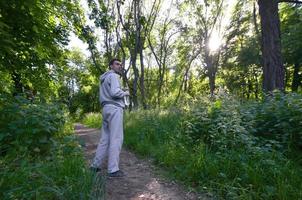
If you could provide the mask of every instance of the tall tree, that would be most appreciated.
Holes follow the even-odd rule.
[[[124,1],[116,1],[118,19],[118,23],[120,23],[123,31],[121,34],[117,33],[121,39],[118,43],[120,47],[125,47],[127,48],[130,55],[130,64],[132,67],[133,75],[134,75],[131,86],[131,93],[134,107],[137,107],[139,102],[138,93],[139,91],[142,98],[140,98],[143,108],[147,107],[146,103],[145,90],[145,77],[144,54],[145,44],[146,38],[152,30],[154,23],[154,21],[157,15],[159,3],[157,0],[152,2],[150,10],[143,10],[145,1],[141,0],[134,0],[129,2],[129,7],[126,7]],[[137,65],[138,56],[139,56],[140,66]],[[126,49],[122,48],[123,53],[124,55]]]
[[[259,12],[261,19],[262,45],[261,43],[263,65],[263,87],[264,91],[269,92],[278,89],[284,92],[285,85],[284,80],[285,76],[285,72],[281,54],[281,41],[280,22],[278,10],[278,6],[279,0],[266,1],[268,0],[259,0],[258,2],[259,8]]]
[[[221,19],[223,12],[224,0],[212,0],[208,1],[208,0],[201,1],[191,0],[189,2],[190,15],[191,15],[190,21],[195,21],[193,28],[196,32],[195,41],[198,42],[201,49],[200,51],[202,63],[202,67],[203,67],[206,74],[209,79],[210,94],[213,96],[215,88],[215,81],[219,63],[221,50],[220,48],[214,52],[210,48],[210,42],[215,32],[221,32]],[[188,2],[185,1],[183,4],[186,6]]]
[[[228,24],[225,38],[226,42],[222,47],[222,72],[220,75],[226,85],[228,90],[245,98],[253,97],[258,98],[260,90],[260,78],[262,70],[261,67],[260,50],[259,46],[260,42],[260,38],[258,38],[258,23],[256,9],[251,3],[253,2],[238,1],[234,7],[229,25]]]
[[[86,25],[85,22],[81,22],[83,27],[80,36],[80,38],[88,44],[88,49],[91,55],[91,58],[95,66],[96,71],[98,75],[104,72],[107,65],[101,63],[101,54],[97,47],[97,43],[99,39],[96,35],[96,30],[101,30],[104,36],[104,42],[106,51],[105,51],[103,56],[105,64],[111,60],[112,56],[112,48],[110,42],[111,38],[112,26],[113,26],[111,17],[108,9],[109,5],[109,0],[105,6],[105,1],[88,0],[88,5],[90,9],[89,14],[89,19],[94,21],[94,27],[91,25]]]
[[[281,24],[282,40],[282,51],[284,58],[284,63],[288,72],[290,76],[285,80],[288,80],[287,85],[290,85],[291,90],[297,92],[302,85],[302,73],[301,75],[302,67],[302,59],[301,55],[302,43],[301,39],[302,35],[302,25],[301,27],[302,19],[302,5],[297,5],[283,4],[280,9]]]
[[[158,65],[157,87],[157,106],[160,107],[161,103],[162,92],[164,85],[164,79],[167,72],[167,66],[168,56],[170,56],[172,52],[173,43],[172,42],[173,36],[179,32],[179,30],[174,30],[172,29],[174,21],[176,21],[174,19],[170,19],[170,12],[172,5],[173,1],[171,1],[171,3],[170,7],[166,16],[163,20],[163,22],[159,22],[158,27],[153,31],[153,35],[151,35],[151,31],[147,36],[148,42],[149,47],[153,55],[157,65]]]
[[[265,0],[258,0],[259,12],[261,19],[262,45],[261,46],[262,51],[263,71],[263,87],[264,91],[269,92],[274,91],[272,90],[278,89],[284,92],[285,86],[285,71],[282,59],[281,52],[281,39],[280,22],[278,4],[280,2],[298,3],[302,3],[301,1],[283,0],[273,0],[269,1]]]
[[[4,1],[0,1],[0,27],[2,27],[0,31],[1,36],[0,63],[0,69],[9,73],[14,83],[15,89],[15,94],[22,92],[27,87],[45,94],[50,93],[50,82],[54,80],[55,74],[59,70],[61,63],[64,59],[62,56],[64,51],[64,47],[68,44],[68,32],[78,27],[78,20],[82,17],[79,6],[78,0],[66,1],[59,0],[52,2],[26,0],[22,1],[13,0],[8,3]]]

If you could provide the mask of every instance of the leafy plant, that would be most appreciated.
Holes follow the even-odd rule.
[[[1,96],[0,103],[1,101],[0,112],[0,142],[1,146],[0,149],[2,154],[12,150],[18,151],[19,150],[27,151],[44,152],[49,149],[53,137],[57,136],[61,133],[65,125],[64,108],[61,106],[55,104],[36,102],[32,102],[20,96],[12,99],[7,97]]]
[[[76,200],[81,199],[104,199],[104,179],[100,176],[95,176],[86,166],[83,154],[76,139],[70,136],[55,141],[55,143],[47,155],[42,156],[30,156],[26,153],[20,154],[10,153],[0,159],[0,170],[0,198],[5,200],[12,199],[72,199]]]
[[[127,146],[142,155],[152,157],[157,164],[166,168],[171,176],[184,182],[189,186],[193,186],[201,191],[211,193],[219,198],[228,199],[300,199],[302,195],[302,187],[301,165],[288,154],[284,154],[284,146],[276,135],[279,126],[271,128],[274,132],[264,138],[259,131],[267,126],[260,122],[259,113],[268,117],[272,125],[275,119],[274,115],[280,116],[285,112],[291,111],[283,119],[298,118],[299,109],[286,102],[294,102],[299,101],[300,97],[284,96],[280,97],[276,96],[262,102],[241,102],[235,98],[227,95],[213,102],[201,98],[196,104],[184,108],[170,109],[165,111],[155,110],[133,112],[126,115],[125,142]],[[263,108],[274,101],[274,108],[282,109],[274,114]],[[283,107],[279,105],[288,105]],[[280,131],[286,130],[282,128]]]
[[[0,199],[104,199],[104,181],[102,177],[96,176],[87,168],[82,150],[73,133],[73,126],[72,122],[64,107],[57,104],[49,103],[44,103],[37,101],[30,101],[22,97],[7,97],[1,96],[0,103],[0,128],[1,132],[0,145],[1,152],[0,163]]]

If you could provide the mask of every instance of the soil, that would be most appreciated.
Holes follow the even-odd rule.
[[[120,169],[126,174],[125,177],[119,178],[104,178],[105,182],[105,199],[108,200],[187,200],[210,199],[210,197],[204,194],[198,194],[192,191],[188,191],[183,185],[174,181],[168,180],[161,175],[164,171],[154,166],[150,160],[142,159],[138,158],[135,154],[123,147],[120,157]],[[94,156],[100,136],[100,130],[88,128],[80,124],[75,124],[75,130],[85,151],[85,156],[87,160],[88,166]],[[103,166],[101,175],[106,177],[106,161]]]

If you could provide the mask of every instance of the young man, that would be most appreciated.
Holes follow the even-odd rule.
[[[106,156],[108,155],[108,173],[109,177],[121,177],[125,175],[119,168],[119,157],[123,141],[123,110],[125,106],[124,101],[124,96],[129,96],[129,91],[124,91],[121,87],[120,81],[119,74],[121,74],[123,69],[120,60],[116,59],[112,59],[109,64],[110,70],[103,74],[100,78],[100,102],[103,108],[102,115],[103,119],[101,132],[101,136],[91,168],[94,171],[100,171],[100,166]]]

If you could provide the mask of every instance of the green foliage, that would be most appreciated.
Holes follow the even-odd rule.
[[[54,93],[50,85],[54,84],[55,78],[59,70],[60,66],[64,64],[64,46],[68,44],[68,35],[70,31],[78,27],[82,14],[77,0],[67,1],[58,0],[58,1],[38,1],[25,0],[23,1],[13,0],[9,3],[2,1],[0,3],[0,33],[1,37],[0,41],[1,45],[0,54],[0,70],[9,74],[14,82],[14,88],[13,92],[18,93],[22,92],[22,87],[28,87],[47,96]]]
[[[158,110],[133,112],[126,115],[125,142],[127,146],[140,154],[154,158],[155,162],[167,169],[172,176],[200,190],[210,192],[219,197],[227,199],[300,199],[302,195],[302,185],[301,166],[287,154],[283,154],[283,143],[278,141],[278,137],[273,136],[264,138],[253,130],[265,130],[266,125],[260,116],[271,116],[268,120],[270,125],[276,119],[269,108],[265,110],[268,105],[275,104],[281,112],[275,115],[279,117],[287,112],[283,119],[299,119],[300,114],[293,111],[298,109],[300,96],[282,96],[277,95],[265,102],[240,102],[234,98],[226,96],[213,102],[203,99],[187,108],[162,111]],[[287,128],[279,125],[270,127],[274,129],[274,134]],[[292,138],[289,134],[283,137]],[[291,102],[297,104],[292,106]],[[283,107],[279,105],[288,105]],[[293,127],[297,125],[294,122]]]
[[[142,154],[152,154],[156,155],[157,153],[161,153],[161,149],[158,149],[158,145],[162,144],[162,142],[167,141],[171,133],[176,133],[177,129],[176,125],[180,119],[180,115],[175,112],[171,112],[169,115],[169,111],[151,110],[149,111],[139,111],[128,113],[125,115],[126,120],[125,129],[127,137],[125,137],[125,143],[130,145],[129,146],[137,151]],[[130,129],[129,127],[133,127],[135,129]]]
[[[302,34],[301,20],[302,18],[302,9],[301,5],[283,4],[280,9],[281,30],[282,36],[282,51],[285,65],[287,69],[287,86],[291,85],[291,91],[299,91],[299,86],[301,90],[302,82],[301,68],[302,62],[301,54],[302,50],[302,43],[300,39]]]
[[[104,181],[102,177],[96,176],[86,168],[84,157],[78,143],[74,138],[69,136],[56,141],[50,150],[51,153],[43,156],[44,157],[36,156],[32,157],[25,154],[9,154],[1,158],[0,163],[0,198],[4,200],[13,199],[72,199],[76,200],[81,199],[104,199]]]
[[[102,115],[99,113],[88,113],[86,114],[85,114],[81,122],[85,125],[91,128],[101,128],[102,122]]]
[[[95,73],[95,66],[93,66],[90,60],[83,56],[79,49],[73,49],[66,54],[68,62],[67,65],[62,68],[62,72],[60,74],[60,81],[58,91],[58,96],[61,102],[65,103],[68,107],[69,110],[72,115],[76,115],[80,114],[79,111],[86,113],[89,112],[97,112],[100,108],[98,91],[99,89],[99,73]]]
[[[254,102],[246,105],[241,111],[244,118],[245,123],[249,123],[249,127],[247,129],[249,132],[265,138],[273,139],[277,141],[282,146],[284,150],[302,149],[302,106],[301,95],[296,94],[292,93],[286,95],[277,92],[272,95],[274,96],[269,96],[262,102]]]
[[[217,100],[213,103],[208,102],[208,105],[203,103],[192,110],[191,114],[184,120],[183,125],[184,132],[194,139],[198,141],[202,141],[209,145],[212,150],[222,152],[229,149],[242,148],[248,147],[254,143],[255,138],[249,134],[243,125],[239,111],[239,106],[240,104],[231,98],[226,97],[222,100]]]
[[[302,17],[302,7],[300,6],[293,5],[287,4],[283,4],[281,7],[281,17],[280,15],[281,21],[282,37],[283,53],[285,57],[285,62],[290,64],[297,63],[301,64],[302,62],[301,53],[302,43],[300,39],[300,38],[302,34],[302,28],[300,25]]]
[[[222,78],[225,85],[231,93],[244,98],[259,98],[261,91],[261,86],[260,82],[262,74],[260,50],[261,45],[259,44],[260,38],[256,25],[258,23],[257,18],[254,19],[251,6],[251,1],[237,1],[236,5],[233,12],[226,36],[227,44],[227,48],[223,48],[223,55],[224,59],[222,65],[223,70],[222,70],[220,75]],[[254,34],[248,34],[252,32]]]
[[[31,102],[20,96],[12,98],[1,96],[0,103],[0,127],[1,137],[0,135],[1,154],[2,154],[8,151],[29,151],[44,152],[48,149],[52,142],[52,138],[62,131],[65,124],[64,111],[63,107],[53,104],[47,103]]]
[[[0,93],[3,94],[7,94],[11,93],[12,90],[13,92],[13,81],[12,81],[9,73],[5,72],[2,72],[1,70],[0,75],[0,86],[1,84]]]
[[[16,97],[4,96],[2,95],[0,99],[0,145],[1,149],[0,166],[0,199],[86,199],[103,199],[104,191],[104,180],[100,177],[94,175],[86,166],[83,153],[77,140],[71,133],[73,132],[73,125],[66,113],[66,108],[58,104],[50,103],[44,103],[37,100],[30,101],[20,96]]]

